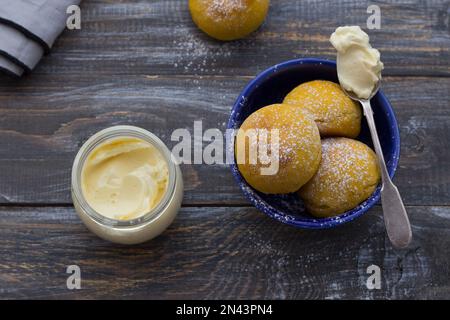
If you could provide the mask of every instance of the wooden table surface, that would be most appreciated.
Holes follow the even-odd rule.
[[[87,230],[75,214],[70,195],[70,171],[75,154],[86,139],[100,129],[117,124],[137,125],[152,131],[171,147],[170,134],[176,128],[192,129],[194,120],[203,120],[204,127],[224,129],[233,103],[244,85],[258,73],[276,63],[299,57],[319,57],[334,59],[334,51],[327,38],[338,25],[354,24],[366,26],[368,1],[272,0],[269,17],[261,29],[246,39],[229,43],[219,43],[202,34],[191,22],[186,0],[85,0],[82,6],[82,30],[64,32],[53,49],[33,73],[21,79],[0,76],[0,298],[86,298],[221,299],[388,298],[450,298],[450,22],[450,0],[410,0],[370,1],[381,6],[382,29],[370,31],[373,45],[381,50],[386,67],[383,88],[396,112],[402,139],[401,161],[395,180],[404,198],[411,220],[414,239],[409,249],[393,250],[385,234],[380,205],[353,222],[332,230],[304,231],[280,224],[254,209],[241,193],[227,166],[186,165],[182,167],[186,187],[183,207],[173,225],[157,239],[141,245],[130,247],[112,244],[101,240]],[[66,267],[75,264],[81,268],[82,290],[67,290]],[[367,290],[367,266],[381,266],[381,290]]]

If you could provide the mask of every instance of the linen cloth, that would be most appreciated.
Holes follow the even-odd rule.
[[[45,53],[49,52],[57,38],[66,27],[66,21],[69,15],[65,12],[70,5],[79,5],[82,0],[0,0],[0,68],[18,76],[22,75],[24,71],[31,71],[37,64]]]

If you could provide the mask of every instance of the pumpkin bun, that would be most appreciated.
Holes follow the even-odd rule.
[[[338,84],[329,81],[319,80],[303,83],[290,92],[285,98],[283,104],[291,104],[307,110],[312,114],[319,128],[320,133],[323,137],[330,136],[339,136],[355,138],[359,135],[361,127],[361,120],[362,114],[361,109],[357,103],[349,98],[342,90]]]
[[[239,170],[249,185],[261,192],[269,194],[280,194],[296,192],[313,177],[319,166],[321,158],[321,149],[320,134],[317,126],[309,113],[295,106],[279,104],[274,104],[260,109],[249,116],[244,122],[237,133],[235,146],[236,160]],[[255,150],[258,150],[256,160],[251,161],[251,154],[255,155]],[[252,138],[251,134],[257,132],[258,139]],[[276,160],[268,161],[269,157]]]
[[[189,0],[189,6],[192,18],[195,24],[203,31],[215,39],[226,41],[243,38],[257,29],[264,21],[268,11],[269,5],[269,0]]]
[[[322,160],[319,168],[316,174],[306,185],[302,187],[299,193],[305,204],[307,210],[313,215],[320,218],[330,217],[338,215],[356,207],[362,202],[369,198],[376,188],[380,180],[380,174],[375,153],[368,146],[361,142],[352,139],[344,138],[327,138],[322,141]]]

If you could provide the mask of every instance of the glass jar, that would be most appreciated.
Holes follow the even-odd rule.
[[[75,209],[81,219],[88,229],[103,239],[113,242],[123,244],[135,244],[147,241],[159,235],[172,223],[180,208],[183,196],[183,182],[181,170],[169,150],[161,140],[153,134],[143,129],[132,126],[115,126],[103,130],[95,134],[86,141],[79,151],[73,163],[71,189],[72,197]],[[123,138],[139,138],[155,147],[163,156],[167,163],[168,171],[168,184],[165,194],[157,206],[149,212],[135,219],[129,220],[115,220],[104,216],[95,211],[86,200],[83,194],[81,185],[82,170],[86,160],[91,152],[99,145],[111,139]]]

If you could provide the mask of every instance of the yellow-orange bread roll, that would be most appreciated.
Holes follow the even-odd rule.
[[[345,138],[327,138],[322,141],[322,160],[318,170],[314,177],[304,186],[300,189],[299,194],[304,201],[306,208],[312,215],[322,218],[335,216],[354,208],[369,197],[375,190],[380,180],[380,174],[375,153],[365,144],[356,140]]]
[[[227,41],[242,38],[256,30],[264,21],[268,11],[269,5],[269,0],[189,0],[189,6],[192,18],[196,25],[203,31],[212,37],[220,40]]]
[[[321,149],[320,134],[316,124],[308,112],[295,106],[278,104],[274,104],[260,109],[252,114],[246,119],[237,133],[235,149],[238,168],[245,179],[252,187],[261,192],[269,194],[279,194],[296,192],[314,175],[318,168],[321,158]],[[268,157],[257,157],[257,161],[252,164],[250,160],[250,152],[256,145],[259,150],[269,150],[260,154],[278,155],[277,171],[269,174],[262,174],[261,169],[270,167],[267,163]],[[250,139],[249,136],[256,131],[260,138],[265,131],[268,139]],[[279,137],[278,144],[274,137],[277,133]],[[279,150],[273,153],[270,151]]]
[[[313,116],[319,128],[320,133],[323,137],[330,136],[342,136],[351,138],[355,138],[360,134],[362,112],[360,106],[354,101],[349,98],[342,90],[338,84],[328,81],[320,80],[316,80],[299,85],[285,97],[283,103],[296,105],[301,108],[307,109]]]

